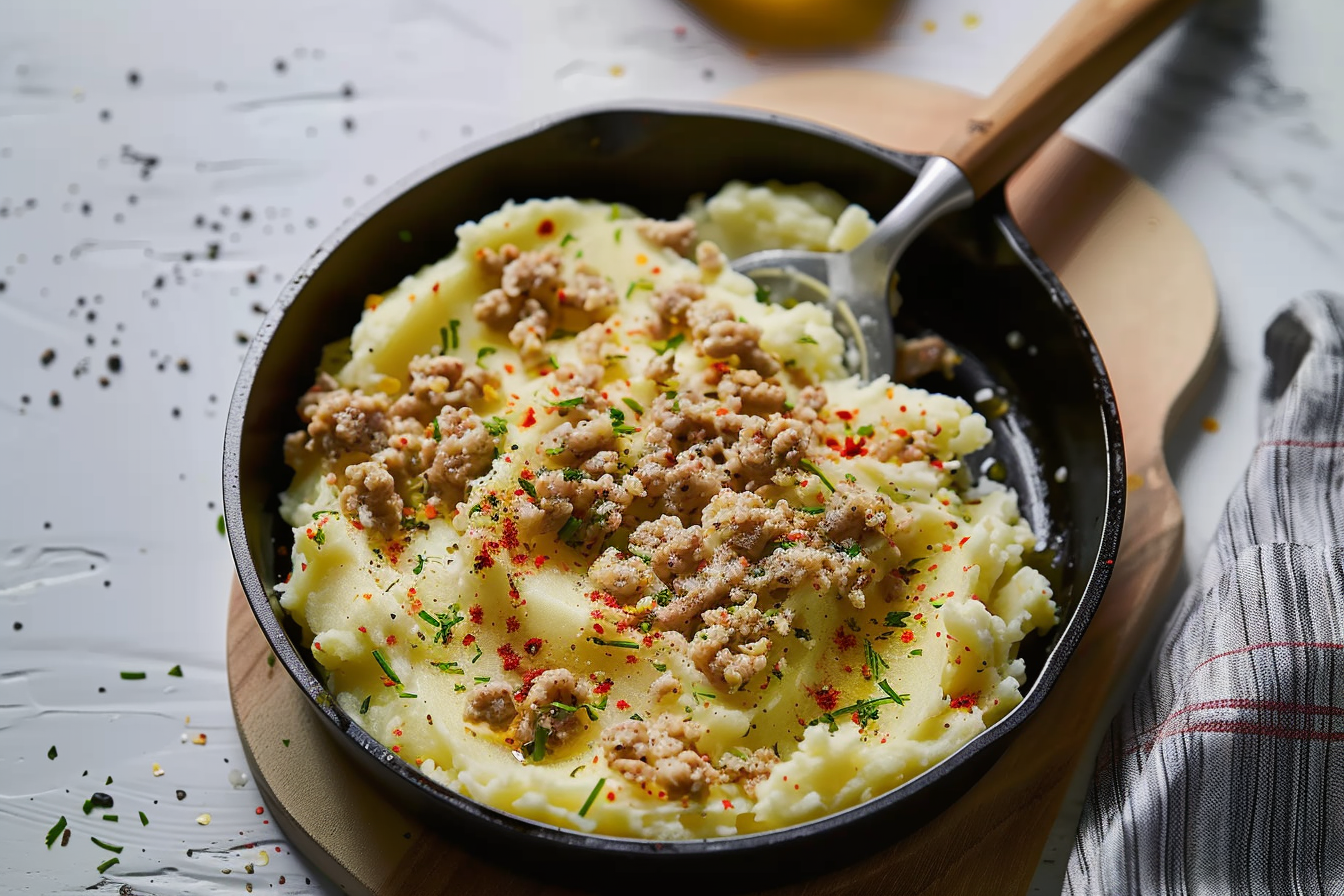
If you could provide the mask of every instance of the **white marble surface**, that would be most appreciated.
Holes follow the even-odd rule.
[[[670,0],[392,0],[377,4],[242,1],[213,6],[134,0],[113,4],[2,0],[0,7],[0,449],[4,464],[0,542],[0,877],[16,892],[100,891],[169,894],[259,891],[331,893],[262,813],[255,786],[230,775],[244,768],[225,685],[223,627],[231,560],[216,527],[224,410],[246,339],[285,278],[345,214],[404,173],[470,139],[548,111],[615,97],[707,98],[778,71],[842,64],[871,67],[989,91],[1067,6],[1069,0],[919,0],[903,4],[883,41],[862,55],[803,58],[753,54],[709,29],[690,7]],[[1223,350],[1213,381],[1173,433],[1171,459],[1188,515],[1187,568],[1197,563],[1254,443],[1262,329],[1285,300],[1306,290],[1344,288],[1344,64],[1338,52],[1344,6],[1312,0],[1210,0],[1073,120],[1068,127],[1159,186],[1206,244],[1224,304]],[[1065,812],[1034,889],[1055,893],[1076,808]],[[113,795],[118,823],[80,810],[92,791]],[[68,847],[43,848],[44,833],[63,814],[74,832]],[[95,866],[114,855],[89,842],[91,835],[124,847],[119,864],[100,875]],[[121,680],[119,671],[145,671],[145,680]],[[1222,424],[1215,434],[1200,427],[1205,416]]]

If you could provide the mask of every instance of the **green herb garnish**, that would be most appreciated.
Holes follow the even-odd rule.
[[[565,246],[570,242],[575,241],[576,239],[573,234],[567,232],[560,241],[559,246],[563,248]]]
[[[817,340],[813,337],[809,335],[805,335],[796,339],[797,343],[803,344],[818,345]]]
[[[544,726],[538,726],[531,746],[530,755],[531,762],[540,762],[545,758],[546,752],[546,742],[549,735],[549,729]]]
[[[226,525],[224,516],[220,514],[217,519],[217,530],[220,535],[226,535]]]
[[[870,423],[859,427],[857,431],[860,436],[870,437],[875,434],[875,429]]]
[[[589,640],[599,646],[603,646],[630,649],[637,649],[641,646],[636,642],[620,640],[607,640],[596,637],[590,637]]]
[[[642,415],[645,411],[642,405],[632,397],[625,397],[621,400],[625,404],[638,415]]]
[[[559,445],[552,448],[545,449],[545,454],[548,456],[557,456],[563,453],[568,449],[563,445]]]
[[[174,677],[183,677],[183,673],[182,669],[180,665],[176,665],[170,669],[167,674]]]
[[[45,842],[48,849],[51,848],[56,840],[65,829],[68,823],[66,817],[62,815],[54,826],[47,833]]]
[[[770,288],[762,285],[757,284],[755,291],[755,298],[758,303],[765,304],[769,304],[771,292]]]
[[[580,817],[584,817],[595,801],[598,795],[605,783],[605,777],[602,777],[596,784],[588,796],[578,813]]]
[[[378,649],[373,649],[372,655],[382,669],[385,675],[398,686],[402,685],[401,681],[390,665]]]
[[[586,474],[580,470],[573,468],[565,468],[562,472],[562,474],[564,481],[579,481],[586,478]]]
[[[537,492],[534,483],[529,479],[519,477],[518,482],[520,489],[530,497],[536,500],[537,496]]]
[[[653,347],[657,354],[661,355],[670,350],[674,350],[684,342],[686,337],[684,333],[678,333],[662,343],[655,343]],[[675,393],[669,397],[676,398]]]
[[[651,281],[645,278],[641,278],[631,282],[624,297],[629,299],[635,290],[654,290],[655,284]]]
[[[441,355],[446,355],[449,350],[449,333],[447,327],[440,327],[439,332],[441,343]]]
[[[123,680],[144,680],[147,676],[145,672],[121,671],[119,677]]]
[[[613,432],[618,435],[628,435],[639,431],[638,428],[625,423],[625,416],[624,412],[617,408],[613,407],[608,410],[612,424]]]
[[[908,655],[912,657],[917,656],[922,656],[922,649],[915,649],[910,651]]]
[[[311,537],[311,540],[320,547],[324,545],[326,537],[324,529],[319,527]]]
[[[124,847],[112,845],[104,842],[95,837],[90,837],[91,841],[96,845],[108,851],[119,854],[123,851]]]
[[[359,712],[362,715],[366,714],[370,705],[371,699],[371,695],[367,695],[364,699],[361,704]]]
[[[484,346],[477,351],[477,361],[478,365],[487,357],[495,353],[499,350],[492,346]]]
[[[105,873],[108,869],[117,864],[119,864],[120,859],[116,857],[112,857],[97,866],[96,870],[100,873]]]
[[[620,244],[621,240],[622,232],[622,228],[617,227],[614,231],[614,239],[615,243]]]
[[[146,814],[142,811],[139,812],[139,817],[142,823],[142,826],[148,826],[149,822]]]
[[[795,628],[792,629],[795,637],[801,640],[808,641],[812,640],[812,636],[810,630],[802,628]]]
[[[552,407],[561,408],[575,408],[583,405],[586,400],[584,396],[577,396],[572,398],[556,401],[548,402]]]
[[[837,719],[857,713],[861,727],[878,718],[880,707],[888,704],[903,705],[909,698],[910,694],[897,694],[886,681],[882,680],[878,684],[886,696],[863,700],[851,705],[823,714],[809,723],[809,725],[826,724],[831,732],[838,730]]]
[[[508,421],[504,418],[500,416],[493,416],[482,422],[490,436],[499,437],[505,434],[508,429]]]
[[[896,628],[906,628],[904,620],[913,614],[906,611],[891,611],[886,614],[885,621],[885,625]]]
[[[115,814],[105,814],[101,817],[104,821],[115,822],[119,822],[119,816]]]
[[[449,322],[451,348],[455,350],[459,348],[460,344],[459,333],[460,321],[457,319],[451,319]]]
[[[661,607],[668,606],[676,597],[675,593],[668,589],[664,589],[654,594],[654,599],[656,604]]]
[[[569,543],[577,536],[582,526],[582,522],[576,517],[571,516],[562,526],[559,532],[559,539],[564,542]]]
[[[57,749],[55,745],[52,745],[47,753],[49,760],[55,760],[58,755]]]
[[[812,515],[816,515],[824,513],[826,508],[824,507],[799,507],[795,509],[799,512]]]
[[[449,661],[445,662],[434,662],[430,664],[440,671],[448,674],[459,675],[464,675],[465,673],[456,662]]]
[[[889,668],[889,664],[875,649],[870,640],[865,638],[864,642],[865,656],[865,661],[869,671],[869,677],[879,677]]]

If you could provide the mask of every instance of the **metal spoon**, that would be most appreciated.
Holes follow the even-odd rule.
[[[946,213],[967,208],[1023,164],[1059,126],[1192,4],[1193,0],[1080,0],[1002,84],[924,165],[910,190],[856,249],[843,253],[788,250],[759,251],[734,260],[733,267],[766,289],[772,302],[813,301],[829,305],[858,354],[857,373],[866,381],[896,371],[896,347],[892,318],[897,310],[891,275],[904,250],[932,222]]]

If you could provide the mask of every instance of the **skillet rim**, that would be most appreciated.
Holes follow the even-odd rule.
[[[1043,703],[1084,634],[1105,591],[1119,548],[1125,501],[1125,463],[1118,407],[1101,354],[1077,307],[1057,277],[1033,250],[1004,207],[1001,185],[978,202],[997,202],[992,218],[1026,267],[1041,281],[1075,338],[1086,349],[1097,407],[1101,414],[1106,458],[1106,492],[1099,543],[1079,599],[1021,701],[1001,719],[930,768],[875,798],[817,819],[767,831],[707,839],[659,841],[590,834],[528,819],[486,806],[437,783],[382,745],[341,709],[293,645],[275,612],[248,545],[241,495],[241,454],[249,401],[260,364],[285,313],[300,296],[313,273],[339,251],[342,243],[388,204],[440,174],[468,160],[551,129],[586,118],[611,114],[716,117],[743,120],[807,133],[871,155],[914,176],[928,155],[898,151],[817,123],[769,111],[710,102],[635,99],[589,104],[535,119],[475,141],[417,168],[356,209],[304,260],[267,313],[244,358],[231,400],[226,425],[222,472],[226,529],[239,580],[250,606],[274,654],[305,695],[311,708],[331,726],[330,735],[347,739],[387,771],[463,820],[466,816],[503,834],[550,841],[556,846],[607,855],[684,857],[755,853],[837,833],[889,811],[960,772],[973,773],[976,761],[993,754]]]

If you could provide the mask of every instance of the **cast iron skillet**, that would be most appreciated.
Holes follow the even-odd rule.
[[[957,798],[990,766],[1016,728],[1039,706],[1081,637],[1102,595],[1119,542],[1126,488],[1117,405],[1096,346],[1065,289],[1030,249],[1005,210],[1000,190],[937,225],[908,250],[898,269],[904,303],[896,328],[910,336],[934,330],[952,342],[967,358],[951,382],[936,374],[920,385],[968,398],[987,385],[1008,398],[1010,410],[990,422],[996,439],[989,451],[1019,495],[1024,516],[1048,547],[1061,622],[1048,636],[1023,644],[1030,679],[1023,704],[939,765],[875,800],[814,822],[764,833],[712,840],[653,842],[587,835],[526,820],[483,806],[431,781],[365,733],[332,699],[272,605],[277,543],[288,544],[289,532],[274,511],[291,474],[282,459],[282,438],[299,426],[294,401],[311,385],[323,344],[349,335],[365,299],[452,250],[456,225],[480,218],[510,200],[567,195],[626,202],[655,217],[675,217],[693,193],[715,191],[730,179],[821,182],[880,216],[904,194],[923,157],[896,153],[816,125],[724,105],[608,105],[525,126],[414,174],[352,219],[325,241],[289,283],[265,320],[244,362],[229,412],[223,470],[227,530],[243,588],[274,653],[309,698],[309,704],[361,769],[454,840],[517,870],[542,872],[585,888],[618,887],[724,886],[728,875],[749,873],[754,887],[795,880],[888,844]],[[1010,347],[1009,332],[1023,333],[1026,346]]]

